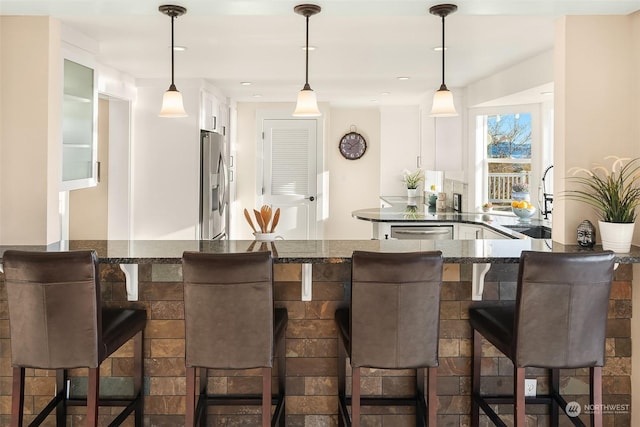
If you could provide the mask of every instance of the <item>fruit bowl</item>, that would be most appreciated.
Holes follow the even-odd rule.
[[[531,218],[535,213],[536,212],[536,208],[535,207],[527,208],[520,208],[512,207],[512,210],[515,215],[519,217],[520,222],[529,222]]]

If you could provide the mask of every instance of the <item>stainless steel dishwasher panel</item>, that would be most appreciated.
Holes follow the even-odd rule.
[[[391,238],[405,240],[453,240],[453,225],[421,225],[419,226],[391,226]]]

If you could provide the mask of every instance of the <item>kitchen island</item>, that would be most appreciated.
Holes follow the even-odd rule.
[[[185,403],[184,350],[184,310],[180,259],[184,250],[218,253],[270,250],[274,257],[274,296],[277,306],[288,308],[289,322],[286,336],[287,384],[286,414],[288,426],[337,426],[337,333],[333,319],[335,309],[348,304],[350,292],[350,261],[353,250],[393,251],[441,250],[446,262],[442,289],[440,322],[439,413],[438,426],[467,425],[469,420],[470,368],[470,331],[466,313],[472,297],[471,275],[473,263],[491,263],[492,267],[485,278],[484,299],[513,299],[520,251],[525,250],[571,252],[580,250],[577,246],[566,246],[544,239],[505,239],[499,240],[425,241],[421,240],[286,241],[266,242],[244,241],[72,241],[43,246],[15,247],[11,248],[51,251],[90,248],[98,251],[104,305],[131,306],[147,309],[148,320],[145,336],[145,425],[174,426],[183,424]],[[616,257],[620,264],[612,291],[607,334],[607,358],[604,373],[604,402],[624,405],[631,404],[631,298],[632,264],[640,262],[640,248],[633,247],[633,252]],[[0,426],[9,422],[11,376],[9,328],[4,279],[0,276]],[[412,386],[410,377],[394,371],[368,370],[363,379],[363,394],[383,395],[407,392]],[[125,348],[104,362],[102,370],[108,376],[101,381],[106,392],[117,394],[127,390],[132,361],[130,349]],[[224,375],[211,371],[210,386],[213,391],[223,393],[259,392],[261,384],[258,370]],[[485,345],[484,369],[487,390],[498,392],[509,391],[509,362]],[[400,427],[413,425],[413,408],[365,408],[366,425],[391,425]],[[45,371],[32,371],[27,379],[27,407],[38,405],[54,393],[55,377]],[[258,411],[226,408],[211,409],[213,425],[257,425]],[[578,376],[564,383],[563,390],[580,403],[588,397],[587,376],[578,371]],[[128,301],[124,274],[119,264],[137,265],[139,286],[137,301]],[[630,411],[605,415],[607,425],[630,425]],[[545,391],[547,379],[545,372],[533,369],[527,371],[528,378],[537,378],[539,390]],[[310,265],[308,271],[312,285],[308,299],[304,299],[305,265]],[[72,383],[74,392],[83,394],[84,382],[74,376]],[[546,412],[534,412],[537,425],[547,425]],[[84,408],[71,408],[77,421],[83,418]],[[0,247],[0,255],[10,247]]]

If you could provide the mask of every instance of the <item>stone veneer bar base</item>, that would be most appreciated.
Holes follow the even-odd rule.
[[[277,305],[289,309],[289,323],[287,334],[287,427],[337,426],[337,340],[333,317],[336,307],[349,303],[350,264],[314,264],[313,269],[313,302],[300,301],[301,268],[299,264],[275,264],[275,297]],[[145,426],[170,427],[183,425],[185,404],[184,353],[184,309],[180,266],[175,264],[140,265],[140,302],[127,302],[123,274],[116,265],[103,265],[101,271],[104,304],[112,306],[136,306],[146,308],[149,320],[145,334]],[[440,337],[440,360],[438,384],[439,406],[438,427],[469,425],[470,399],[470,329],[467,319],[467,310],[471,297],[471,265],[446,264],[442,291]],[[631,383],[631,265],[621,265],[617,271],[610,302],[606,365],[604,371],[604,404],[618,404],[619,414],[605,414],[605,426],[630,426]],[[11,399],[11,370],[8,310],[3,278],[0,274],[0,425],[8,425]],[[132,370],[131,346],[127,345],[102,364],[102,392],[112,394],[125,393],[132,388],[128,376]],[[485,342],[483,362],[483,389],[495,392],[511,392],[512,364]],[[412,384],[407,372],[370,369],[363,378],[363,394],[408,394]],[[27,371],[25,408],[29,415],[42,406],[55,392],[55,373],[32,369]],[[493,265],[486,279],[485,299],[514,299],[517,264]],[[218,372],[210,372],[210,390],[222,393],[257,392],[261,389],[258,371],[239,371],[230,376],[218,376]],[[414,426],[413,408],[363,408],[364,426]],[[210,408],[209,424],[213,426],[235,426],[258,425],[259,410],[236,407]],[[583,404],[588,400],[587,370],[575,370],[567,372],[578,377],[562,377],[562,391]],[[529,407],[528,425],[546,426],[548,422],[546,407]],[[548,388],[545,371],[530,369],[527,378],[538,378],[538,390],[543,393]],[[84,408],[70,408],[72,426],[84,421]],[[75,377],[72,382],[74,391],[81,394],[85,386],[84,378]],[[500,407],[499,411],[509,420],[510,407]],[[111,417],[104,414],[100,423],[105,425]],[[101,413],[110,413],[110,408],[103,408]],[[130,418],[125,425],[134,426]],[[54,425],[51,417],[47,425]],[[485,417],[481,425],[488,425]]]

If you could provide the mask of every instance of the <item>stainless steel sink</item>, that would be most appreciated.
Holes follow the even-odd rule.
[[[519,233],[533,238],[540,239],[547,239],[551,238],[551,229],[548,227],[540,225],[531,225],[519,224],[517,225],[506,225],[505,227],[513,230]]]

